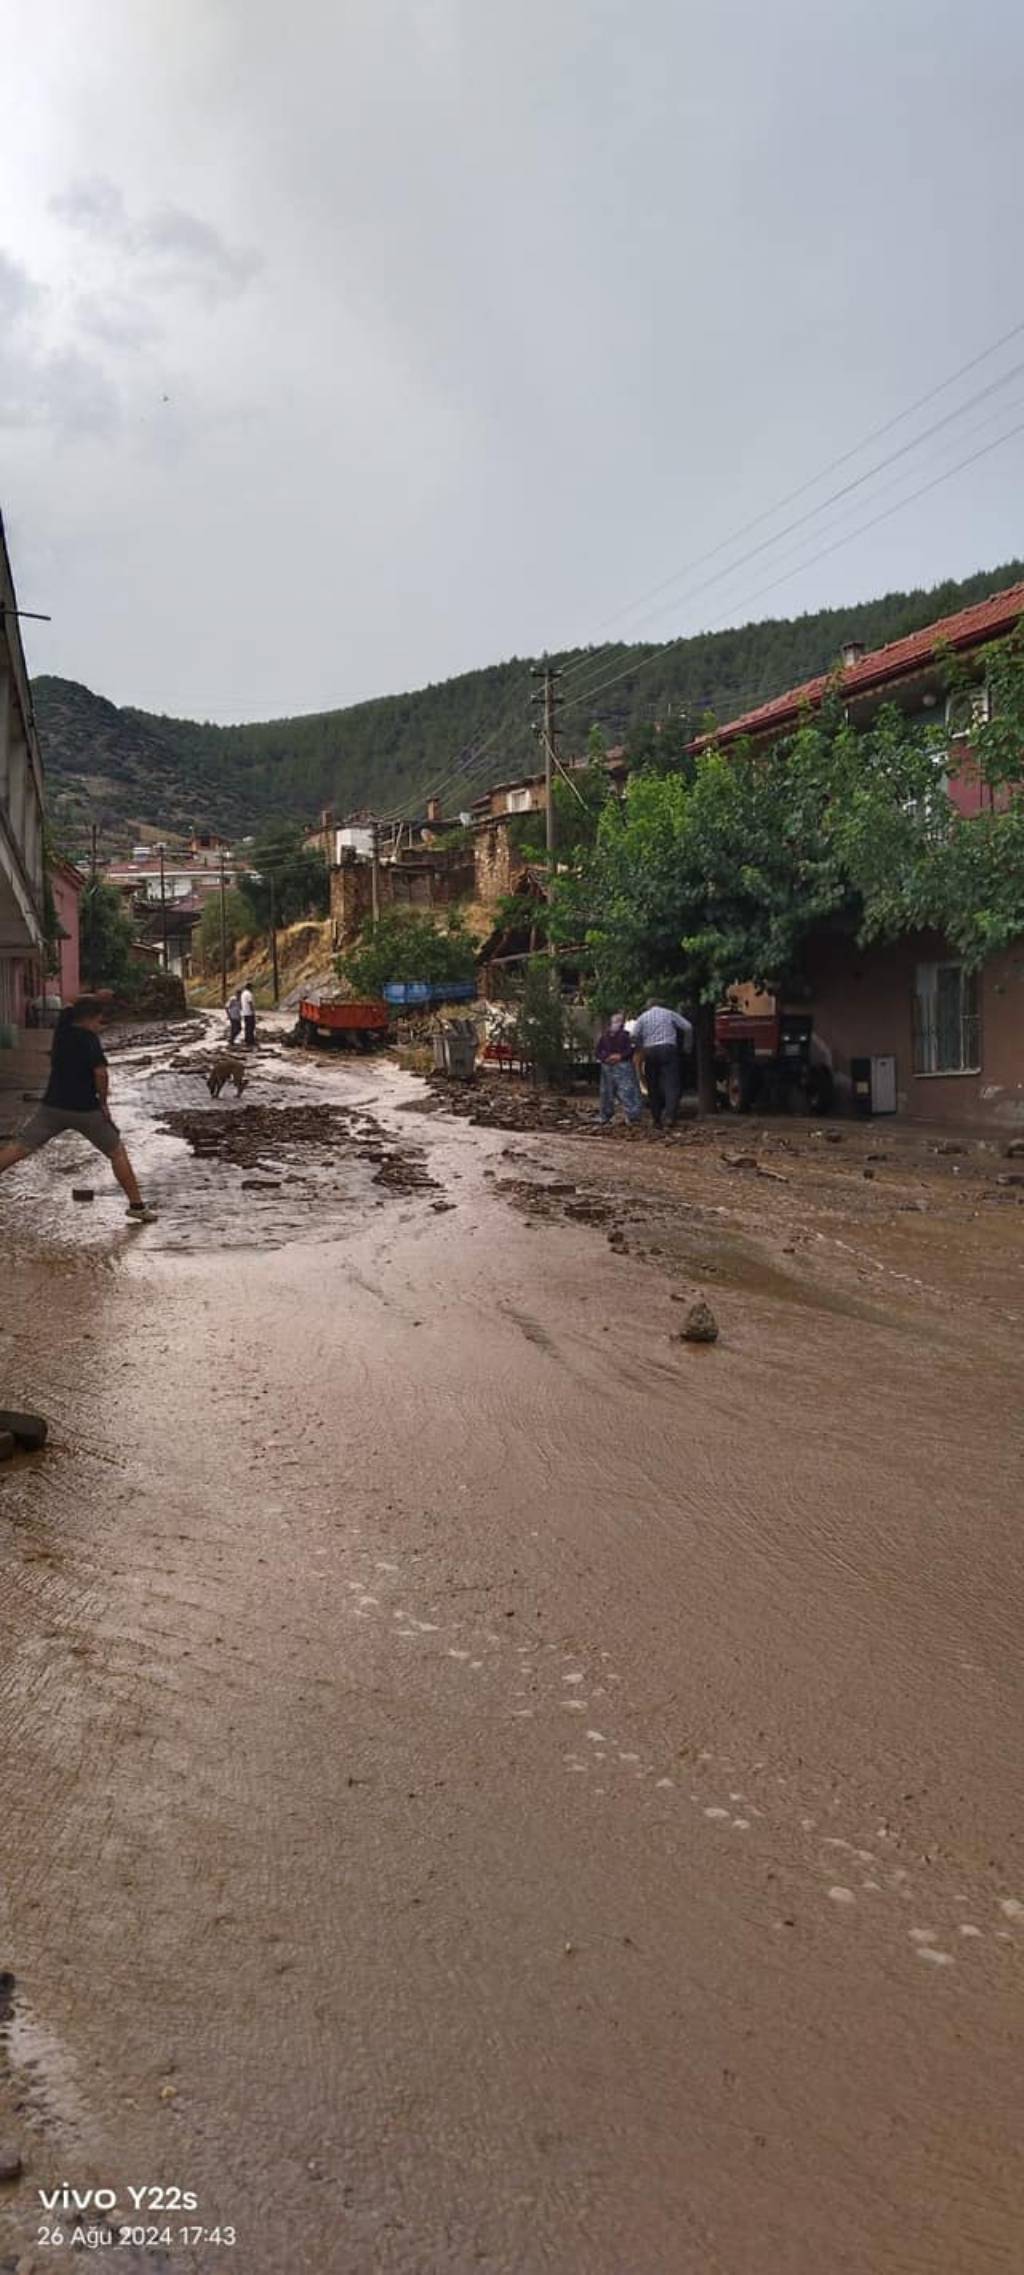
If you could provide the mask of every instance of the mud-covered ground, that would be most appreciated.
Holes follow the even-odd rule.
[[[451,1101],[494,1120],[475,1124],[388,1064],[260,1052],[244,1098],[206,1096],[202,1047],[176,1036],[116,1056],[114,1104],[161,1217],[130,1228],[102,1161],[57,1149],[0,1185],[2,1402],[43,1407],[54,1425],[49,1451],[0,1469],[0,2006],[0,2140],[25,2166],[0,2192],[0,2266],[449,2275],[477,2268],[629,2275],[983,2275],[1015,2266],[1020,2239],[1020,1432],[1024,1167],[999,1144],[874,1124],[725,1121],[663,1139],[597,1134],[574,1106],[533,1132],[517,1085]],[[81,2253],[40,2240],[40,2190],[111,2188],[131,2240]],[[678,1340],[686,1305],[702,1292],[721,1329],[711,1348]],[[148,2185],[197,2197],[150,2210]]]

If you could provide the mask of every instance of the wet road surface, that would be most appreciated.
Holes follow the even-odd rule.
[[[242,1106],[334,1102],[353,1141],[339,1153],[266,1152],[263,1191],[241,1190],[252,1170],[195,1157],[155,1119],[203,1103],[198,1076],[158,1053],[149,1067],[114,1061],[115,1109],[162,1207],[158,1225],[132,1230],[93,1161],[94,1204],[71,1203],[79,1157],[54,1151],[0,1187],[5,1395],[52,1416],[52,1449],[0,1474],[0,1754],[3,1783],[0,1967],[14,1971],[0,2134],[20,2141],[26,2174],[0,2195],[0,2264],[58,2268],[61,2251],[35,2243],[37,2187],[112,2187],[130,2224],[129,2185],[189,2190],[199,2209],[150,2222],[158,2238],[66,2264],[328,2275],[565,2271],[612,2275],[980,2275],[1020,2265],[1020,1559],[1019,1219],[1001,1226],[998,1286],[946,1281],[926,1224],[900,1234],[897,1282],[808,1257],[784,1262],[692,1206],[685,1165],[548,1137],[515,1139],[415,1113],[420,1086],[382,1062],[313,1063],[268,1053]],[[599,1224],[525,1212],[502,1184],[587,1183],[588,1176],[683,1213],[646,1262],[612,1248]],[[712,1351],[673,1342],[688,1246],[723,1325]],[[377,1185],[380,1156],[415,1149],[431,1186]],[[181,2239],[181,2225],[233,2226],[235,2245]]]

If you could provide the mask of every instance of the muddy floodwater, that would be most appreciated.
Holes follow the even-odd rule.
[[[49,1415],[49,1449],[0,1467],[0,2173],[0,2272],[96,2267],[186,2275],[1006,2275],[1022,2263],[1022,1376],[1024,1196],[999,1140],[953,1152],[888,1125],[723,1124],[663,1142],[476,1125],[388,1061],[260,1051],[243,1097],[207,1098],[201,1035],[112,1056],[112,1102],[160,1219],[132,1228],[101,1159],[58,1146],[0,1183],[0,1401]],[[698,1293],[715,1309],[719,1342],[688,1346],[678,1328]]]

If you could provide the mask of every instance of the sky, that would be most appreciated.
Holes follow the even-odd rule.
[[[1020,283],[1024,14],[1013,0],[869,0],[839,10],[791,0],[264,0],[35,0],[21,37],[6,37],[0,171],[0,496],[21,604],[53,618],[23,627],[30,665],[152,710],[229,722],[315,710],[422,685],[492,661],[618,636],[658,638],[833,605],[986,567],[1024,551],[1024,283]],[[979,366],[865,450],[857,446],[977,356]]]

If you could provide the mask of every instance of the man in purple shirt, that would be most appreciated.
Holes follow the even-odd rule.
[[[607,1127],[613,1120],[616,1100],[621,1101],[629,1124],[638,1124],[642,1116],[642,1105],[636,1073],[633,1062],[633,1042],[626,1027],[624,1012],[618,1011],[612,1014],[608,1025],[597,1042],[595,1055],[600,1068],[600,1123]]]

